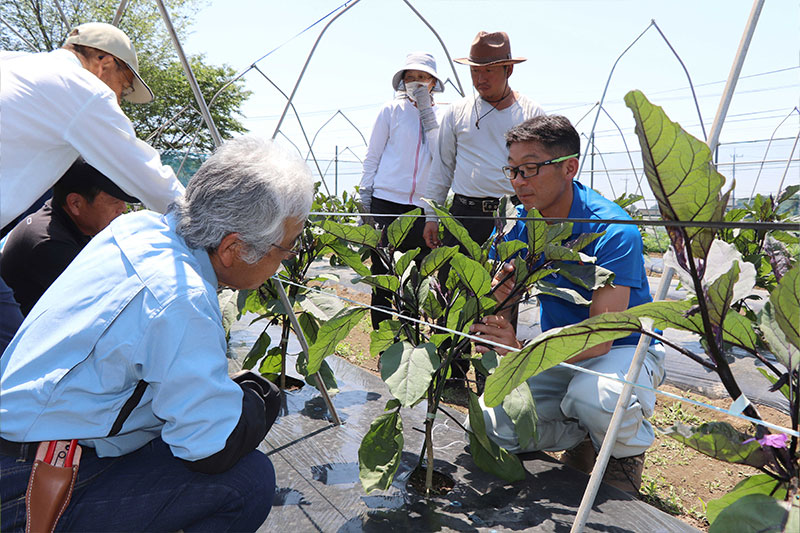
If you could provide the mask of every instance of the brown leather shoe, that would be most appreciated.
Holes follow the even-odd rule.
[[[594,466],[597,455],[591,440],[588,436],[576,446],[563,452],[559,459],[561,462],[575,469],[585,473],[590,474]]]
[[[640,494],[645,453],[639,455],[617,459],[613,457],[609,459],[608,465],[602,481],[636,497]]]

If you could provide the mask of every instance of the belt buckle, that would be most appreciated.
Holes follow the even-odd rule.
[[[483,200],[482,203],[482,211],[485,212],[492,212],[496,209],[495,202],[494,200]]]

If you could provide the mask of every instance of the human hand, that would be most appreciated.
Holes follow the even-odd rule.
[[[439,229],[438,222],[430,221],[426,223],[423,232],[423,237],[428,247],[432,249],[437,248],[443,244],[439,238]]]
[[[470,327],[470,333],[477,335],[489,341],[512,347],[516,349],[520,349],[521,345],[517,339],[515,331],[509,320],[502,316],[498,315],[488,315]],[[485,353],[491,350],[495,350],[498,354],[503,355],[507,354],[510,350],[491,345],[486,345],[476,344],[475,348],[478,353]]]
[[[495,291],[491,294],[495,300],[499,302],[503,302],[508,298],[512,291],[514,286],[514,266],[510,263],[505,263],[495,276],[491,283],[492,287]],[[516,299],[519,299],[518,295]]]
[[[420,111],[431,108],[432,104],[432,99],[430,90],[427,84],[416,83],[412,84],[409,84],[411,91],[411,99],[416,103],[417,107]]]

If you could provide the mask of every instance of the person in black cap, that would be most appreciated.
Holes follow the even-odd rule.
[[[95,168],[79,158],[67,171],[53,187],[53,197],[40,209],[20,222],[11,232],[0,256],[0,274],[12,290],[23,314],[27,315],[41,296],[80,252],[92,237],[104,229],[111,221],[124,212],[127,203],[139,203],[138,199],[127,194]]]

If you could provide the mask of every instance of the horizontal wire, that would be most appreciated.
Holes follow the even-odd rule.
[[[754,222],[738,221],[734,222],[647,220],[604,219],[546,217],[535,218],[502,216],[484,217],[480,216],[436,215],[417,215],[386,213],[358,213],[336,212],[316,212],[309,212],[309,216],[355,217],[359,216],[384,217],[402,217],[438,219],[448,218],[461,219],[494,219],[524,221],[538,221],[548,223],[561,223],[565,222],[582,223],[599,223],[629,225],[677,227],[693,227],[727,229],[750,229],[768,231],[778,230],[789,231],[800,231],[800,223]]]
[[[757,425],[761,425],[791,436],[800,437],[800,432],[777,425],[764,420],[757,419],[741,414],[736,414],[724,409],[702,402],[637,383],[631,382],[625,379],[604,374],[565,362],[561,362],[557,365],[580,372],[612,380],[638,388],[690,403],[697,406],[703,407],[745,420]],[[332,296],[362,308],[379,311],[402,319],[438,330],[453,334],[481,343],[511,351],[519,351],[519,349],[499,343],[477,336],[465,333],[442,326],[404,315],[396,311],[377,307],[359,302],[349,298],[323,291],[317,288],[304,285],[273,275],[272,278],[284,284],[302,288],[328,296]]]

